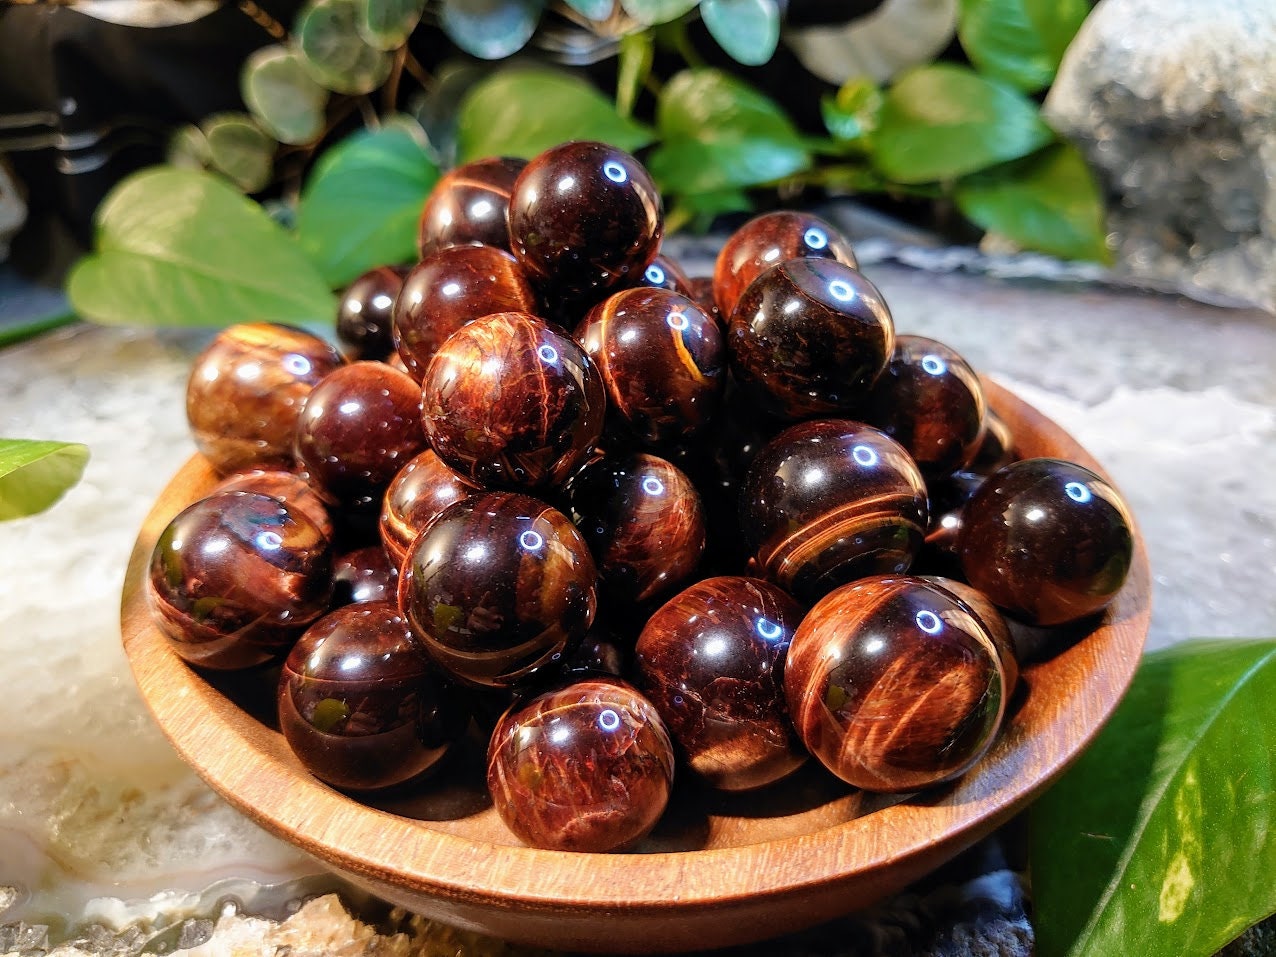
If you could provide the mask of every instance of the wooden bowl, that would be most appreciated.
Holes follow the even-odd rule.
[[[293,756],[273,723],[272,671],[227,676],[198,674],[171,652],[150,620],[143,586],[155,539],[174,514],[207,491],[216,479],[200,456],[188,461],[159,498],[140,531],[122,595],[122,640],[140,690],[162,729],[186,761],[221,795],[257,823],[376,896],[441,921],[529,944],[595,952],[657,952],[745,943],[812,925],[872,904],[924,875],[1006,821],[1054,780],[1094,737],[1125,691],[1138,663],[1150,616],[1150,577],[1145,550],[1139,534],[1129,580],[1099,623],[1051,656],[1025,667],[1020,691],[997,742],[977,766],[953,785],[909,798],[880,799],[853,791],[816,767],[755,794],[717,795],[682,778],[667,817],[636,853],[599,855],[548,851],[522,847],[500,822],[483,793],[481,741],[419,796],[391,794],[363,804],[313,779]],[[1097,463],[1059,427],[995,383],[987,383],[990,403],[1010,426],[1022,456],[1060,456],[1097,469]]]

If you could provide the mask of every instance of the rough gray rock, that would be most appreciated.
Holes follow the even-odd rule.
[[[1276,312],[1276,4],[1269,0],[1100,0],[1071,45],[1045,105],[1045,116],[1060,133],[1079,144],[1108,192],[1111,227],[1119,269],[1138,278],[1190,284],[1196,293],[1259,304]]]

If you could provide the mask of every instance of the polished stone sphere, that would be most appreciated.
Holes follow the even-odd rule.
[[[352,360],[386,360],[393,351],[392,320],[395,303],[407,272],[405,268],[394,266],[383,266],[367,271],[353,281],[340,296],[336,324],[336,335],[344,353]]]
[[[659,253],[645,269],[634,284],[637,287],[660,288],[694,299],[691,282],[682,268],[672,257]]]
[[[398,567],[392,563],[384,548],[379,543],[352,549],[338,555],[333,565],[333,606],[381,601],[396,602],[397,598]]]
[[[527,164],[522,158],[494,157],[476,160],[458,166],[444,174],[435,184],[422,209],[418,226],[418,254],[422,260],[437,250],[451,246],[479,244],[509,249],[509,202],[515,180]]]
[[[292,508],[297,509],[313,522],[326,538],[334,539],[335,526],[329,507],[302,476],[294,472],[276,469],[247,469],[230,474],[216,484],[210,493],[228,491],[258,492],[275,498]]]
[[[379,519],[379,530],[383,546],[395,568],[401,567],[408,551],[417,534],[448,506],[480,490],[478,486],[464,479],[445,465],[431,449],[427,449],[403,466],[386,490]]]

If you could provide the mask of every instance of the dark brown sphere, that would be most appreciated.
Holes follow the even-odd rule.
[[[734,232],[723,246],[716,260],[712,282],[713,296],[724,317],[730,317],[745,289],[763,272],[773,266],[793,259],[808,258],[835,260],[853,268],[858,268],[858,263],[850,243],[836,227],[812,214],[793,211],[774,211],[754,217]]]
[[[740,519],[746,545],[762,575],[806,603],[811,603],[839,585],[864,576],[905,572],[921,548],[927,523],[927,496],[922,476],[904,449],[882,432],[864,424],[847,420],[819,420],[788,427],[759,453],[750,468],[740,494]]]
[[[452,504],[417,537],[400,572],[399,607],[432,659],[445,671],[468,684],[511,688],[544,669],[556,670],[565,651],[581,639],[592,623],[596,609],[596,569],[587,545],[565,515],[530,496],[508,493],[481,493]]]
[[[300,511],[316,525],[326,538],[333,539],[335,530],[332,516],[327,505],[303,477],[294,472],[274,469],[249,469],[233,473],[217,483],[209,494],[224,491],[256,492],[271,496]]]
[[[310,773],[335,787],[352,790],[382,789],[414,779],[437,764],[464,727],[467,717],[457,697],[431,672],[428,661],[392,602],[376,601],[346,606],[325,616],[309,628],[288,654],[281,674],[277,700],[280,729],[292,750]]]
[[[1009,625],[998,609],[979,591],[968,584],[957,579],[942,576],[933,578],[926,576],[928,580],[942,587],[967,606],[970,611],[980,620],[998,652],[1005,681],[1005,689],[1007,697],[1013,694],[1018,684],[1020,670],[1017,648]]]
[[[722,313],[714,298],[712,277],[691,277],[689,286],[690,290],[689,297],[698,304],[705,313],[715,320],[721,328],[725,329],[729,316]]]
[[[984,436],[986,405],[983,388],[975,372],[959,354],[940,342],[922,336],[904,335],[897,337],[892,357],[869,395],[862,418],[887,433],[907,449],[928,481],[969,466],[979,452]]]
[[[487,781],[495,809],[508,828],[527,845],[554,850],[602,852],[631,848],[652,830],[668,804],[676,764],[669,736],[655,708],[641,694],[619,679],[594,678],[578,681],[515,706],[498,721],[489,745]]]
[[[879,292],[860,272],[831,259],[795,259],[766,270],[744,291],[731,315],[727,338],[732,368],[737,381],[755,404],[773,415],[791,420],[810,416],[846,414],[860,408],[893,353],[895,337],[892,317]]]
[[[956,777],[971,767],[991,745],[1000,724],[1008,695],[997,649],[980,621],[963,602],[935,583],[911,577],[875,577],[853,582],[831,592],[810,610],[792,639],[783,680],[796,729],[811,753],[839,778],[866,791],[913,792]]]
[[[418,226],[418,254],[423,259],[435,251],[450,246],[480,244],[509,249],[509,201],[515,180],[527,164],[522,158],[499,157],[476,160],[454,168],[437,181],[423,207]]]
[[[708,430],[718,409],[726,377],[726,358],[718,325],[687,297],[664,289],[634,288],[613,294],[589,312],[573,334],[598,368],[607,391],[608,410],[617,428],[650,446],[693,437]]]
[[[333,606],[381,601],[397,602],[397,590],[398,568],[391,561],[384,548],[379,544],[352,549],[339,555],[333,563]]]
[[[340,299],[336,322],[336,336],[346,355],[352,360],[385,360],[393,353],[392,319],[396,300],[408,270],[395,266],[383,266],[368,271],[357,278],[347,287]]]
[[[718,577],[703,580],[679,593],[653,614],[639,637],[635,651],[637,681],[661,714],[691,769],[717,788],[735,791],[765,786],[786,776],[806,761],[807,754],[792,728],[783,688],[784,665],[790,642],[804,612],[790,596],[767,582],[745,577]]]
[[[645,269],[633,285],[637,287],[655,288],[664,289],[694,299],[690,279],[673,258],[659,253]]]
[[[661,195],[643,166],[628,153],[599,142],[572,142],[545,151],[530,162],[516,181],[510,203],[510,247],[531,278],[558,301],[582,301],[591,306],[609,291],[634,282],[658,253],[663,231]]]
[[[1101,610],[1114,598],[1126,579],[1133,557],[1133,518],[1121,494],[1097,473],[1075,463],[1053,458],[1033,458],[1016,462],[991,475],[964,507],[957,546],[966,580],[1006,613],[1034,625],[1051,626],[1076,620]]]
[[[580,466],[602,433],[606,403],[604,386],[596,367],[576,342],[535,317],[519,313],[501,313],[475,321],[452,334],[431,363],[423,384],[423,423],[431,446],[443,462],[477,485],[541,489],[560,484]]]
[[[174,651],[189,663],[211,669],[240,669],[262,664],[285,653],[304,628],[327,610],[331,591],[332,558],[330,540],[300,510],[263,493],[219,492],[193,503],[176,516],[161,533],[152,552],[147,583],[148,600],[155,623]]]
[[[706,546],[705,516],[700,497],[688,476],[665,460],[648,454],[605,456],[589,463],[571,479],[567,489],[570,515],[594,555],[600,577],[600,589],[607,601],[619,604],[646,602],[683,585],[695,571]]]
[[[195,444],[218,472],[225,474],[249,468],[290,468],[294,462],[293,443],[297,420],[306,397],[319,381],[345,362],[334,346],[317,336],[289,326],[265,323],[246,323],[224,329],[194,360],[187,385],[186,410]]]
[[[480,490],[478,486],[464,479],[445,465],[431,449],[427,449],[406,464],[391,482],[383,499],[379,527],[382,543],[393,565],[397,568],[401,567],[408,551],[417,534],[448,506]]]
[[[405,280],[394,310],[393,339],[396,350],[410,373],[417,381],[421,381],[430,362],[448,336],[470,322],[489,314],[508,312],[539,313],[538,301],[521,267],[508,252],[489,246],[455,246],[434,252],[414,267]]]
[[[309,481],[326,499],[353,508],[365,510],[378,507],[388,484],[403,465],[426,448],[426,439],[421,427],[419,386],[408,376],[383,363],[363,361],[335,370],[313,389],[298,420],[295,446],[297,458],[308,474]]]

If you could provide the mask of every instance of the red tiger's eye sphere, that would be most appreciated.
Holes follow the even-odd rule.
[[[802,608],[779,588],[758,579],[731,576],[706,579],[677,594],[651,617],[638,639],[635,656],[639,686],[647,693],[686,756],[689,766],[714,786],[726,790],[746,790],[770,784],[797,769],[808,757],[790,723],[783,685],[784,662],[793,634],[802,618]]]
[[[386,360],[394,349],[392,333],[392,319],[395,302],[408,270],[399,267],[382,266],[364,273],[347,287],[339,304],[336,325],[336,335],[348,357],[357,360]]]
[[[1047,626],[1071,622],[1101,610],[1116,596],[1127,576],[1133,557],[1133,518],[1118,490],[1092,471],[1072,462],[1048,458],[1019,460],[988,477],[963,510],[957,546],[966,580],[1004,611],[1031,624]]]
[[[443,462],[477,485],[544,488],[560,484],[580,466],[601,435],[605,418],[605,389],[597,369],[578,344],[535,317],[519,313],[504,313],[480,318],[452,334],[432,361],[423,382],[423,423],[431,446]]]
[[[456,696],[431,673],[428,662],[392,602],[376,601],[340,607],[311,626],[288,654],[281,675],[277,701],[281,731],[294,753],[312,774],[335,787],[357,791],[382,788],[409,781],[436,765],[465,726]]]
[[[839,585],[867,575],[906,572],[922,545],[927,521],[927,496],[922,476],[904,449],[882,432],[864,424],[847,420],[819,420],[791,426],[769,443],[753,461],[741,490],[741,524],[748,548],[763,576],[803,601],[812,602]]]
[[[572,142],[547,150],[531,161],[516,181],[510,203],[510,247],[531,278],[558,299],[599,301],[608,291],[633,282],[657,255],[663,231],[661,194],[642,165],[628,153],[597,142]]]
[[[1018,454],[1014,444],[1014,438],[1009,426],[992,408],[987,408],[985,415],[985,428],[979,449],[971,465],[972,469],[985,474],[990,474],[1018,459]]]
[[[607,391],[609,410],[625,431],[651,446],[701,434],[709,426],[719,406],[726,376],[721,334],[717,324],[687,297],[662,289],[638,288],[617,292],[592,309],[575,331],[575,337],[598,368]]]
[[[265,494],[246,492],[218,492],[187,507],[160,534],[151,557],[147,588],[153,618],[175,652],[193,665],[222,670],[252,667],[283,654],[306,626],[327,610],[331,589],[332,559],[330,541],[300,510]]]
[[[186,411],[195,444],[218,472],[225,474],[248,468],[289,468],[294,462],[293,439],[302,404],[318,382],[345,362],[337,350],[323,339],[299,329],[277,324],[249,323],[226,328],[197,356],[192,366],[186,394]]]
[[[333,606],[383,601],[396,602],[398,569],[393,565],[384,548],[380,544],[353,549],[342,554],[334,561],[333,574]]]
[[[360,510],[378,506],[388,484],[403,465],[427,447],[420,423],[420,390],[416,383],[408,376],[381,362],[356,362],[327,376],[312,392],[297,422],[296,453],[314,486],[328,499]]]
[[[525,844],[553,850],[603,852],[632,847],[652,830],[668,804],[676,762],[667,730],[652,704],[622,680],[599,678],[578,681],[515,706],[498,721],[489,745],[487,781],[494,805],[504,824]]]
[[[992,743],[1004,712],[1007,693],[997,651],[979,619],[947,590],[921,578],[881,577],[852,582],[830,593],[810,610],[793,637],[785,667],[784,686],[796,729],[812,754],[842,780],[869,791],[909,792],[949,780],[969,769]]]
[[[382,543],[393,565],[401,568],[408,550],[417,534],[449,505],[479,491],[479,487],[467,481],[442,463],[432,450],[427,449],[404,466],[392,481],[384,496],[379,524]]]
[[[305,479],[294,472],[279,470],[250,469],[231,474],[216,484],[211,492],[233,491],[256,492],[268,495],[301,512],[315,524],[327,539],[334,538],[334,522],[327,506]]]
[[[510,688],[543,668],[556,667],[564,652],[585,634],[595,617],[597,572],[586,543],[565,515],[526,494],[481,493],[448,506],[414,541],[400,574],[399,605],[415,635],[440,667],[468,684]]]
[[[886,367],[895,345],[894,325],[889,310],[877,289],[859,272],[834,260],[796,259],[774,267],[760,275],[743,293],[731,317],[727,338],[733,371],[744,392],[760,407],[777,416],[790,419],[848,413],[858,408]]]
[[[853,268],[859,267],[850,243],[838,229],[824,220],[811,214],[793,211],[777,211],[760,215],[747,222],[732,234],[719,252],[712,281],[713,295],[724,317],[730,317],[745,289],[763,272],[773,266],[793,259],[806,258],[835,260]]]
[[[723,314],[717,304],[713,294],[713,282],[712,277],[695,277],[690,280],[690,290],[689,297],[698,304],[705,313],[715,320],[720,327],[725,329],[729,316]]]
[[[520,312],[534,314],[539,311],[536,297],[520,266],[508,252],[489,246],[457,246],[435,252],[414,267],[406,279],[394,310],[393,330],[395,347],[411,375],[418,381],[422,379],[430,362],[443,343],[452,333],[474,320],[493,313]]]
[[[418,252],[421,260],[442,247],[479,244],[509,249],[509,204],[514,182],[527,164],[523,159],[502,157],[477,160],[457,167],[445,174],[437,181],[423,207],[418,228]]]
[[[983,441],[986,405],[982,384],[970,366],[958,353],[940,342],[920,336],[900,335],[885,371],[870,393],[862,418],[882,430],[905,446],[927,479],[938,478],[971,464]]]
[[[688,476],[665,460],[649,454],[605,457],[588,463],[567,485],[571,516],[596,559],[604,596],[611,601],[628,603],[645,601],[682,585],[695,571],[706,545],[705,515],[700,497]]]
[[[998,652],[1005,681],[1006,698],[1013,694],[1019,679],[1018,655],[1013,637],[1005,620],[999,611],[981,592],[962,581],[952,578],[925,576],[927,580],[943,588],[968,607],[984,626]]]
[[[679,265],[669,256],[658,254],[645,269],[634,285],[638,287],[658,288],[667,290],[693,299],[691,281]]]

